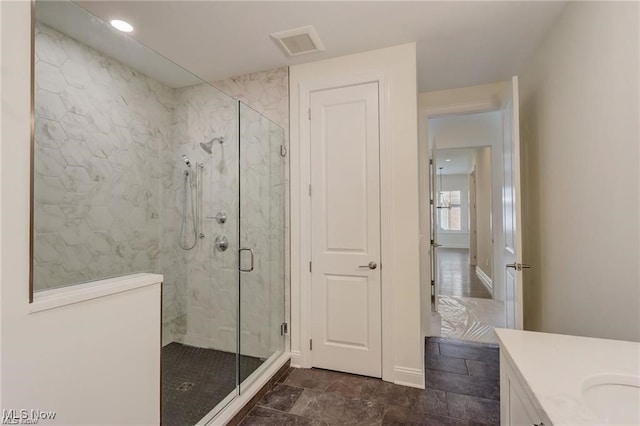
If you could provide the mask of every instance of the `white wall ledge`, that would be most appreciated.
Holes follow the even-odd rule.
[[[160,285],[163,281],[163,275],[147,273],[140,273],[95,281],[48,290],[40,291],[34,293],[34,301],[29,306],[29,312],[34,313],[52,309],[67,305],[78,303],[94,299],[153,285]]]

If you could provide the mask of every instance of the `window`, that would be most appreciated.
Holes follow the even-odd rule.
[[[440,229],[447,231],[461,231],[461,191],[440,191],[440,205],[444,207],[439,209],[440,215]]]

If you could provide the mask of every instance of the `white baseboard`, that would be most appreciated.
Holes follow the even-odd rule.
[[[476,266],[475,270],[476,274],[478,277],[492,294],[493,294],[493,290],[492,279],[478,266]]]
[[[292,351],[290,352],[291,358],[291,366],[293,367],[302,368],[302,356],[300,352],[298,351]]]
[[[426,388],[425,387],[423,370],[419,369],[411,368],[396,366],[394,369],[394,384],[422,389]]]

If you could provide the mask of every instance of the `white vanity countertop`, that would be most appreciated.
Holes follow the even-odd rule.
[[[606,374],[640,377],[640,343],[565,335],[505,329],[496,329],[503,353],[510,361],[527,384],[536,399],[539,407],[554,425],[597,425],[602,424],[584,403],[581,395],[583,382],[591,377]]]

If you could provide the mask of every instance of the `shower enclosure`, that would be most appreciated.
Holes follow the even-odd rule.
[[[177,284],[165,295],[165,306],[170,313],[164,317],[163,380],[163,419],[165,424],[178,425],[194,424],[217,406],[222,406],[242,391],[242,387],[256,376],[263,365],[284,352],[284,338],[281,328],[284,318],[285,281],[284,272],[284,167],[286,163],[283,156],[284,132],[282,128],[242,102],[225,99],[227,116],[220,119],[201,113],[207,109],[203,104],[197,114],[187,114],[179,122],[187,125],[188,142],[179,145],[178,151],[183,153],[174,173],[174,182],[179,190],[173,206],[178,206],[178,221],[175,216],[169,222],[180,225],[177,230],[181,246],[173,246],[168,258],[178,260],[167,274],[180,274],[170,281]],[[201,134],[209,126],[199,120],[209,123],[219,120],[221,126],[227,126],[223,137]],[[190,99],[202,96],[213,99],[221,95],[198,87],[198,92],[184,94]],[[173,308],[179,299],[185,303],[182,315],[175,315]]]
[[[284,128],[247,105],[219,91],[152,50],[112,28],[71,1],[36,1],[35,52],[35,104],[32,286],[35,292],[138,272],[156,272],[164,275],[162,307],[162,420],[165,425],[205,424],[260,376],[286,350],[282,325],[285,320],[285,248],[286,144]]]

